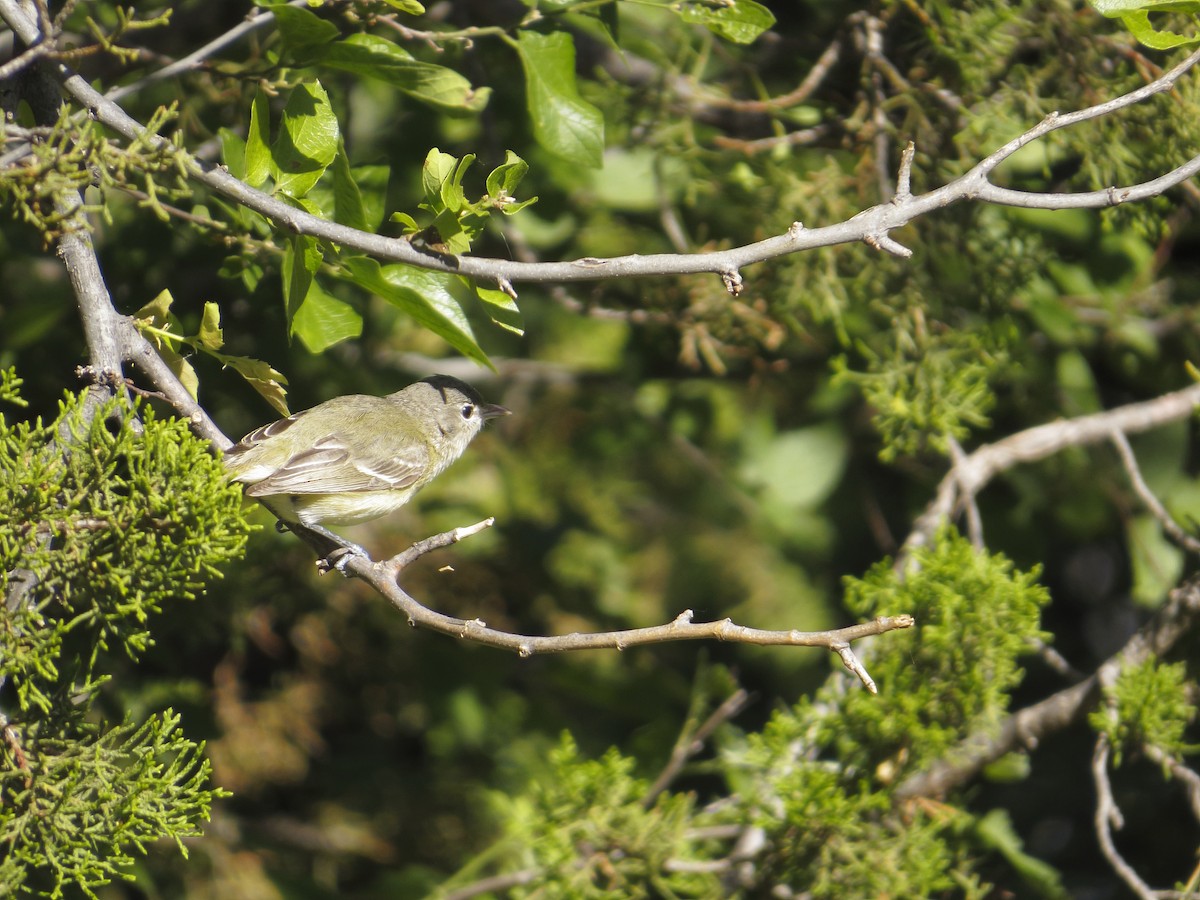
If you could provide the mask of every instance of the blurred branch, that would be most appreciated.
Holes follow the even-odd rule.
[[[1130,890],[1141,900],[1158,900],[1159,894],[1148,886],[1118,852],[1112,837],[1112,830],[1124,828],[1123,817],[1113,795],[1107,768],[1111,748],[1106,734],[1099,734],[1093,754],[1091,770],[1097,793],[1097,799],[1094,817],[1094,826],[1103,855],[1110,865]]]
[[[1018,150],[1054,131],[1110,114],[1168,90],[1200,60],[1200,49],[1153,82],[1107,102],[1067,114],[1052,114],[984,159],[964,175],[936,190],[874,206],[841,223],[808,230],[798,221],[781,235],[732,249],[691,254],[655,254],[536,263],[450,255],[416,247],[408,241],[361,231],[322,219],[246,185],[223,168],[188,159],[188,175],[228,199],[269,218],[291,233],[311,235],[378,258],[467,276],[506,287],[516,282],[577,281],[678,274],[717,273],[731,286],[741,282],[735,276],[742,267],[795,252],[861,240],[896,255],[909,255],[888,233],[934,211],[964,200],[1046,209],[1102,208],[1156,196],[1200,173],[1200,155],[1165,175],[1140,184],[1079,193],[1030,193],[997,187],[988,180],[993,171]],[[62,63],[43,61],[69,94],[101,122],[129,140],[144,139],[157,148],[171,146],[164,137],[146,134],[145,127]],[[39,43],[38,25],[22,9],[16,0],[0,0],[0,17],[29,46]]]
[[[1188,534],[1174,519],[1162,503],[1149,487],[1142,476],[1136,457],[1125,434],[1115,430],[1109,437],[1120,456],[1135,492],[1169,537],[1185,550],[1194,553],[1200,553],[1200,541]]]
[[[687,761],[698,753],[715,730],[721,725],[737,716],[749,704],[750,694],[744,689],[738,688],[696,728],[685,727],[672,749],[669,760],[643,798],[643,805],[649,808],[657,797],[672,783],[682,770]]]
[[[897,558],[896,568],[902,570],[913,550],[930,543],[940,524],[955,514],[958,509],[970,506],[978,494],[995,477],[1019,465],[1039,461],[1066,449],[1114,439],[1114,435],[1125,435],[1147,431],[1189,417],[1200,403],[1200,383],[1152,399],[1085,416],[1057,421],[1030,428],[993,443],[984,445],[965,456],[954,455],[950,471],[943,477],[934,499],[918,519]]]
[[[877,693],[876,685],[850,646],[852,642],[863,638],[913,626],[915,620],[909,615],[881,616],[871,621],[839,629],[813,632],[795,630],[769,631],[738,625],[728,619],[702,623],[693,622],[693,611],[685,610],[671,622],[662,625],[608,632],[576,633],[558,636],[528,636],[491,629],[480,619],[466,620],[444,615],[422,605],[399,587],[397,577],[403,569],[425,553],[457,542],[490,526],[493,520],[488,519],[474,525],[452,530],[417,543],[398,556],[376,563],[361,555],[353,555],[338,562],[338,570],[367,582],[409,618],[410,624],[489,646],[512,650],[525,657],[540,653],[555,653],[591,649],[623,649],[648,644],[688,640],[717,640],[766,646],[793,646],[822,647],[839,655],[844,665],[859,678],[870,692]],[[333,567],[327,561],[323,561],[323,571]]]
[[[941,796],[971,780],[988,764],[1011,752],[1034,748],[1043,738],[1064,728],[1095,700],[1101,683],[1114,678],[1122,670],[1142,663],[1152,655],[1162,656],[1200,622],[1200,577],[1189,581],[1172,591],[1165,606],[1125,644],[1123,648],[1107,660],[1088,678],[1002,720],[997,727],[987,727],[986,732],[968,735],[956,748],[926,770],[907,777],[897,788],[894,796],[899,801],[920,797]]]

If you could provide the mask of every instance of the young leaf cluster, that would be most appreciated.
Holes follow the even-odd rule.
[[[23,137],[31,141],[32,155],[23,165],[5,167],[0,178],[0,203],[10,209],[13,217],[39,231],[48,242],[65,232],[83,227],[74,207],[64,207],[56,198],[74,195],[91,186],[104,190],[130,188],[141,191],[141,203],[163,222],[169,217],[162,204],[163,198],[174,199],[190,195],[185,166],[185,155],[165,144],[155,148],[147,138],[122,145],[106,138],[99,124],[89,120],[78,122],[65,106],[53,126],[43,127],[0,126],[0,143]],[[173,108],[160,108],[147,124],[147,135],[165,129],[176,116]],[[82,211],[112,220],[106,203],[87,204]]]
[[[213,302],[206,302],[198,331],[193,335],[186,334],[180,322],[170,309],[174,301],[169,290],[165,290],[133,315],[134,324],[153,345],[193,398],[198,398],[199,382],[193,366],[179,351],[182,344],[204,353],[236,371],[283,416],[290,414],[286,402],[286,377],[268,364],[257,359],[220,353],[224,343],[219,307]]]

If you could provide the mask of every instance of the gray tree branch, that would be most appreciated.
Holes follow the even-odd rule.
[[[364,232],[319,218],[244,184],[223,168],[189,160],[189,173],[194,179],[227,198],[265,216],[287,231],[317,237],[381,259],[465,275],[485,282],[509,287],[516,282],[562,282],[665,275],[717,273],[732,285],[741,281],[732,277],[745,266],[800,251],[861,240],[886,251],[903,255],[907,253],[888,233],[934,211],[965,200],[982,200],[999,204],[1048,208],[1101,208],[1157,195],[1200,172],[1200,155],[1171,172],[1145,183],[1093,192],[1031,194],[992,186],[988,177],[1016,151],[1054,131],[1116,112],[1168,90],[1200,60],[1200,49],[1151,83],[1107,102],[1067,114],[1053,114],[991,154],[960,178],[923,195],[898,196],[840,223],[810,229],[797,222],[781,235],[728,250],[690,254],[657,254],[535,263],[442,254],[419,248],[407,241]],[[144,127],[61,62],[44,61],[69,95],[99,121],[131,141],[146,136]],[[24,41],[32,46],[39,42],[38,26],[14,0],[0,0],[0,18]],[[157,146],[171,145],[157,134],[149,139]]]

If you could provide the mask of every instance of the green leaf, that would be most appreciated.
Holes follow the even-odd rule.
[[[455,276],[423,270],[400,264],[383,267],[376,260],[365,257],[355,257],[344,261],[343,268],[353,282],[381,297],[410,315],[414,320],[442,338],[465,356],[491,367],[491,363],[477,343],[459,298],[467,295],[467,289]]]
[[[389,221],[404,225],[404,230],[406,234],[414,234],[420,231],[421,227],[413,217],[406,213],[397,211],[389,217]]]
[[[220,314],[218,305],[210,301],[205,303],[200,328],[196,339],[202,348],[213,351],[218,350],[223,346],[223,334],[220,324]]]
[[[282,386],[287,384],[287,378],[264,361],[252,358],[219,354],[218,358],[223,364],[235,370],[278,412],[283,416],[290,415],[286,400],[286,389]]]
[[[574,45],[572,35],[563,31],[545,35],[522,29],[518,34],[517,48],[525,74],[527,104],[535,137],[540,145],[553,154],[576,164],[596,168],[601,165],[604,147],[604,122],[602,114],[596,107],[579,97],[576,86]]]
[[[474,154],[468,154],[460,160],[451,177],[443,182],[441,186],[441,199],[445,209],[450,212],[459,213],[466,204],[465,192],[462,187],[462,181],[465,176],[466,171],[476,158]]]
[[[402,12],[412,15],[422,15],[425,11],[425,7],[416,0],[382,0],[388,5]]]
[[[1182,551],[1165,536],[1157,519],[1148,514],[1133,517],[1127,524],[1128,549],[1133,579],[1131,594],[1135,602],[1144,607],[1153,609],[1162,605],[1169,590],[1176,585],[1183,571],[1184,560]]]
[[[1150,13],[1181,13],[1193,16],[1200,14],[1200,3],[1195,0],[1090,0],[1092,7],[1106,17],[1119,18],[1138,41],[1153,49],[1166,50],[1182,46],[1190,46],[1200,43],[1200,35],[1183,35],[1168,29],[1156,29],[1150,19]]]
[[[387,195],[391,171],[388,165],[364,165],[351,167],[350,173],[360,193],[367,231],[373,232],[377,231],[384,219],[387,208]]]
[[[762,487],[765,496],[773,503],[795,508],[811,508],[826,499],[840,482],[848,457],[845,434],[836,426],[815,426],[781,433],[767,443],[756,442],[742,474],[746,479]]]
[[[439,108],[459,112],[476,112],[486,106],[491,89],[476,89],[462,76],[453,70],[414,59],[405,51],[382,37],[366,34],[356,34],[323,48],[319,60],[324,65],[383,81],[420,101]]]
[[[246,182],[246,148],[245,141],[237,134],[231,130],[223,127],[218,130],[218,136],[221,146],[221,156],[223,164],[234,177]]]
[[[310,353],[317,354],[342,341],[359,337],[362,332],[363,318],[351,305],[329,294],[314,280],[310,285],[307,293],[292,319],[292,333],[296,335]]]
[[[1140,12],[1120,17],[1123,23],[1139,42],[1152,49],[1167,50],[1184,46],[1193,46],[1200,42],[1200,35],[1185,36],[1167,29],[1156,29],[1152,23],[1148,12]]]
[[[457,158],[434,147],[429,151],[422,169],[422,186],[425,197],[425,204],[436,216],[447,208],[443,198],[443,187],[452,177],[458,162]]]
[[[272,157],[269,145],[269,114],[268,99],[264,91],[259,87],[252,102],[250,120],[245,148],[245,181],[252,187],[260,187],[272,172]]]
[[[472,284],[473,289],[478,297],[483,303],[483,307],[493,323],[506,330],[518,335],[524,335],[523,320],[515,299],[504,291],[480,287]]]
[[[134,319],[143,320],[157,328],[167,328],[173,320],[170,310],[173,303],[173,296],[169,290],[164,289],[152,300],[141,307],[134,315]]]
[[[512,151],[508,149],[504,163],[497,167],[487,176],[486,187],[491,203],[508,216],[537,201],[536,197],[518,202],[514,197],[516,189],[527,173],[529,168],[527,163]]]
[[[1062,883],[1060,873],[1050,865],[1026,852],[1020,837],[1017,833],[1006,810],[1002,809],[993,809],[977,821],[976,832],[982,843],[1004,857],[1037,896],[1065,900],[1069,895]]]
[[[318,58],[322,47],[339,38],[340,32],[336,25],[321,18],[309,10],[284,4],[280,4],[272,8],[287,60],[297,65],[308,65]]]
[[[294,197],[302,197],[313,187],[336,156],[340,136],[338,123],[325,90],[317,80],[300,84],[294,88],[284,109],[281,126],[271,151],[278,190]]]
[[[322,262],[322,253],[315,239],[305,235],[297,235],[290,239],[284,253],[282,272],[281,271],[289,335],[294,334],[295,330],[294,318],[308,295],[315,274]]]
[[[701,1],[671,5],[685,22],[701,24],[719,36],[735,43],[750,44],[775,24],[775,18],[768,8],[752,0],[732,0],[728,4],[715,5]]]
[[[337,152],[332,168],[333,176],[334,221],[361,231],[369,230],[365,205],[362,193],[353,175],[343,141],[339,140]]]

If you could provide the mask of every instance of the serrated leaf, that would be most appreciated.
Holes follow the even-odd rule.
[[[310,353],[317,354],[342,341],[361,336],[363,321],[361,315],[349,304],[329,294],[314,280],[292,320],[292,333],[296,335]]]
[[[1200,35],[1187,36],[1167,29],[1156,29],[1151,21],[1149,12],[1144,11],[1121,16],[1122,22],[1139,42],[1152,49],[1165,50],[1200,44]]]
[[[361,287],[376,294],[405,312],[417,322],[442,338],[464,355],[490,367],[491,363],[476,341],[458,296],[465,294],[465,288],[454,276],[420,269],[400,264],[383,266],[369,257],[354,257],[344,262],[343,267],[350,279]]]
[[[319,61],[324,65],[383,81],[420,101],[439,108],[459,112],[477,112],[486,105],[490,96],[490,88],[476,89],[460,74],[450,69],[417,60],[401,48],[379,36],[367,34],[355,34],[343,40],[325,46],[321,51]]]
[[[604,119],[599,110],[579,96],[576,85],[574,44],[572,36],[566,32],[555,32],[544,35],[526,30],[519,30],[517,50],[525,73],[527,105],[535,138],[542,147],[553,154],[576,164],[596,168],[601,165],[604,147]]]
[[[672,6],[684,21],[702,25],[724,39],[741,44],[750,44],[775,24],[775,18],[768,8],[752,0],[732,0],[726,5],[713,5],[703,2],[686,2]]]
[[[483,307],[492,322],[502,328],[518,335],[524,335],[523,319],[515,299],[501,290],[485,288],[473,285],[476,294],[483,303]]]
[[[212,351],[219,350],[223,345],[223,332],[220,325],[220,312],[217,304],[210,301],[205,303],[201,323],[197,337],[198,343],[205,349]]]
[[[252,187],[260,187],[272,172],[272,158],[269,143],[269,113],[268,98],[260,87],[256,92],[252,102],[249,126],[245,148],[245,181]]]
[[[338,123],[327,94],[319,81],[314,80],[295,86],[284,109],[280,128],[271,151],[277,190],[295,197],[302,197],[313,187],[336,156],[340,133]]]
[[[278,412],[284,417],[290,414],[286,401],[286,389],[282,386],[287,384],[286,377],[264,361],[247,357],[218,355],[222,364],[234,369]]]

